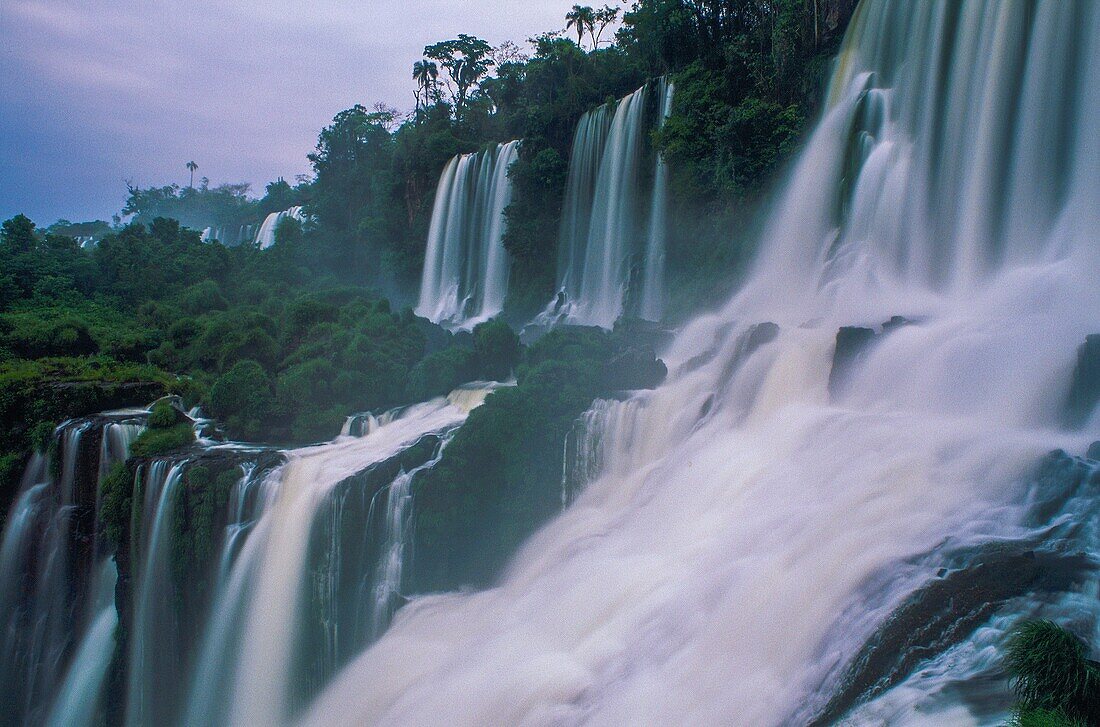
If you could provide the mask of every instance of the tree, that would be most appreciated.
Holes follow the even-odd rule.
[[[31,252],[37,247],[37,237],[35,233],[35,223],[25,216],[21,214],[3,222],[0,228],[0,240],[8,250],[14,253],[24,253]]]
[[[447,72],[455,87],[454,94],[455,111],[456,117],[461,116],[472,88],[479,83],[493,65],[490,55],[494,50],[485,40],[461,33],[457,39],[440,42],[426,47],[424,53],[425,57],[438,62]]]
[[[572,28],[576,30],[578,37],[578,45],[583,46],[583,39],[585,32],[593,32],[596,22],[597,17],[595,12],[592,7],[586,6],[574,5],[571,11],[567,13],[566,18],[567,22],[566,29]]]
[[[190,180],[189,187],[193,188],[194,174],[197,169],[198,169],[198,165],[193,161],[189,161],[186,166],[190,172]]]
[[[421,94],[423,94],[423,103],[426,107],[433,99],[438,101],[438,85],[439,67],[435,62],[427,60],[420,60],[413,64],[413,77],[417,84],[417,90],[414,94],[416,101],[416,110],[419,115],[421,109],[422,99]]]
[[[618,8],[608,5],[595,12],[593,17],[595,24],[599,26],[597,31],[593,34],[593,41],[594,49],[599,46],[601,36],[608,26],[618,20],[620,11]]]

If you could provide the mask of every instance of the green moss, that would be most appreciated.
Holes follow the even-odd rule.
[[[190,424],[183,423],[162,429],[146,429],[134,442],[131,448],[131,456],[141,458],[152,457],[165,454],[192,444],[195,440],[194,433]]]
[[[153,407],[147,420],[147,427],[150,429],[168,429],[187,422],[183,414],[170,403],[166,401],[159,401]]]

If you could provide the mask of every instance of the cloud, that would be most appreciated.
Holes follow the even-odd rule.
[[[0,155],[0,219],[22,211],[45,224],[57,218],[107,218],[123,204],[126,178],[147,185],[186,180],[185,162],[193,158],[212,181],[248,181],[258,190],[268,181],[309,171],[305,156],[315,145],[317,133],[337,112],[356,103],[384,102],[402,109],[412,106],[410,69],[425,45],[466,31],[497,44],[561,27],[571,0],[518,0],[505,5],[487,0],[196,0],[184,4],[173,0],[5,0],[0,5],[0,29],[6,45],[0,53]]]

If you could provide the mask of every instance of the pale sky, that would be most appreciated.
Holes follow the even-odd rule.
[[[89,0],[0,0],[0,220],[23,212],[43,226],[63,217],[75,221],[110,218],[124,204],[126,179],[143,186],[188,183],[186,162],[193,159],[212,183],[247,181],[261,195],[265,182],[309,172],[306,154],[314,148],[318,131],[342,108],[381,101],[406,111],[413,106],[411,68],[426,44],[469,32],[496,45],[509,39],[523,45],[534,34],[565,27],[564,15],[576,0]]]

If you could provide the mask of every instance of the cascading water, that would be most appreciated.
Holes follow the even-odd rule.
[[[313,705],[308,724],[828,724],[848,715],[854,724],[1001,724],[1011,695],[992,654],[1020,615],[1068,614],[1095,641],[1100,635],[1094,576],[1043,587],[1057,569],[1047,569],[1025,584],[986,575],[1016,551],[1022,564],[1064,560],[1064,552],[1100,550],[1087,508],[1098,465],[1062,456],[1053,474],[1033,468],[1054,446],[1080,454],[1100,433],[1095,410],[1063,423],[1078,346],[1098,327],[1100,230],[1100,11],[1091,3],[866,0],[849,30],[830,92],[831,102],[762,235],[761,254],[744,286],[719,313],[702,317],[680,333],[665,355],[671,374],[662,388],[619,403],[601,417],[601,474],[517,555],[500,584],[490,591],[419,598]],[[869,326],[866,346],[856,355],[838,349],[840,327]],[[1007,589],[964,612],[967,593]],[[842,385],[829,392],[835,362],[845,361]],[[934,644],[922,643],[928,624],[943,632]]]
[[[115,412],[64,423],[55,431],[56,465],[51,465],[45,455],[37,454],[29,461],[0,546],[0,607],[3,647],[0,663],[4,703],[9,709],[3,719],[15,722],[89,725],[101,694],[106,668],[114,649],[114,625],[117,621],[113,601],[115,573],[97,527],[100,504],[98,487],[113,464],[127,459],[130,443],[142,427],[143,411]],[[84,466],[90,459],[95,467]]]
[[[648,146],[646,135],[652,124],[648,107],[649,87],[645,85],[613,106],[606,105],[585,114],[578,124],[572,148],[559,243],[559,299],[551,303],[538,322],[544,323],[562,319],[575,323],[610,327],[630,306],[638,316],[657,321],[663,313],[665,247],[668,194],[668,169],[657,153],[652,189],[644,186],[643,164]],[[670,111],[675,86],[665,78],[656,85],[659,102],[657,126],[662,125]]]
[[[284,220],[293,219],[300,223],[305,221],[302,206],[295,206],[286,210],[269,214],[264,220],[256,234],[253,244],[260,249],[268,249],[276,243],[276,232],[279,226]]]
[[[437,190],[427,244],[417,313],[435,322],[457,327],[466,327],[491,318],[502,311],[508,288],[510,261],[503,243],[505,231],[505,210],[511,202],[512,184],[508,176],[509,169],[518,157],[519,141],[513,141],[489,150],[460,156],[451,160],[442,173]]]
[[[194,675],[183,721],[188,724],[282,724],[288,722],[341,665],[385,626],[399,601],[409,510],[409,486],[415,475],[437,462],[445,436],[459,425],[496,385],[487,385],[457,391],[448,398],[408,407],[374,419],[375,425],[360,437],[342,436],[330,444],[286,452],[287,463],[268,474],[258,486],[261,491],[237,519],[246,523],[230,528],[230,538],[243,527],[249,530],[243,545],[235,546],[231,564],[221,569],[215,600]],[[404,458],[423,446],[431,446],[425,458],[404,470]],[[360,553],[347,552],[355,543]]]
[[[650,321],[660,321],[664,314],[666,242],[668,232],[669,168],[662,154],[656,153],[652,200],[644,261],[643,279],[638,316]],[[663,77],[658,84],[659,96],[661,103],[658,128],[662,129],[671,112],[675,93],[675,83]]]
[[[237,246],[255,241],[257,227],[254,223],[245,225],[233,225],[210,227],[204,228],[200,236],[201,242],[211,242],[215,240],[226,246]]]

